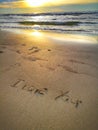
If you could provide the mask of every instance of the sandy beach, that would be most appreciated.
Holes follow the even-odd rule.
[[[12,30],[14,31],[0,31],[0,130],[97,130],[98,128],[98,44],[94,38],[88,38],[87,36],[83,36],[75,35],[77,36],[70,35],[60,34],[48,32],[26,31]]]

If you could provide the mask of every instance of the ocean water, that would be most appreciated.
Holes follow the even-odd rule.
[[[9,28],[12,29],[17,28],[21,29],[42,30],[50,30],[56,32],[64,33],[79,34],[84,34],[98,36],[98,12],[66,12],[68,13],[62,12],[64,13],[49,13],[31,14],[0,14],[0,28],[3,29]]]

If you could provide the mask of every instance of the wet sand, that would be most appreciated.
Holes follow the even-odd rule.
[[[98,130],[98,124],[97,122],[98,118],[98,44],[92,39],[88,39],[87,37],[77,36],[77,38],[72,36],[68,37],[63,34],[59,34],[46,32],[25,32],[15,31],[16,33],[5,31],[0,31],[0,130]]]

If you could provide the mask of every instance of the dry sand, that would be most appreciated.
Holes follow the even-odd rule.
[[[76,42],[75,37],[71,36],[69,37],[58,34],[41,32],[41,33],[36,32],[32,32],[23,33],[19,32],[13,33],[14,32],[1,31],[0,34],[0,130],[97,130],[98,128],[98,66],[98,44],[95,44],[93,40],[77,36],[77,40]]]

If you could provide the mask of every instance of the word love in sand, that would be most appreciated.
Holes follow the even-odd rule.
[[[48,93],[48,88],[44,88],[40,89],[36,88],[32,85],[33,86],[28,86],[25,81],[26,80],[22,80],[21,79],[17,80],[13,85],[12,83],[11,87],[19,88],[18,87],[22,89],[22,90],[26,90],[27,91],[32,92],[37,95],[42,96],[43,96]],[[78,106],[83,102],[79,99],[74,100],[70,95],[69,97],[69,92],[71,91],[67,91],[65,92],[61,91],[61,94],[60,94],[53,99],[56,101],[61,100],[61,101],[73,104],[76,108],[80,107]]]
[[[15,87],[16,88],[21,87],[21,89],[31,92],[35,92],[34,93],[39,95],[43,95],[49,90],[47,88],[39,89],[35,88],[32,84],[32,86],[28,86],[25,81],[26,80],[22,80],[21,79],[17,80],[12,86],[11,84],[11,87]]]

